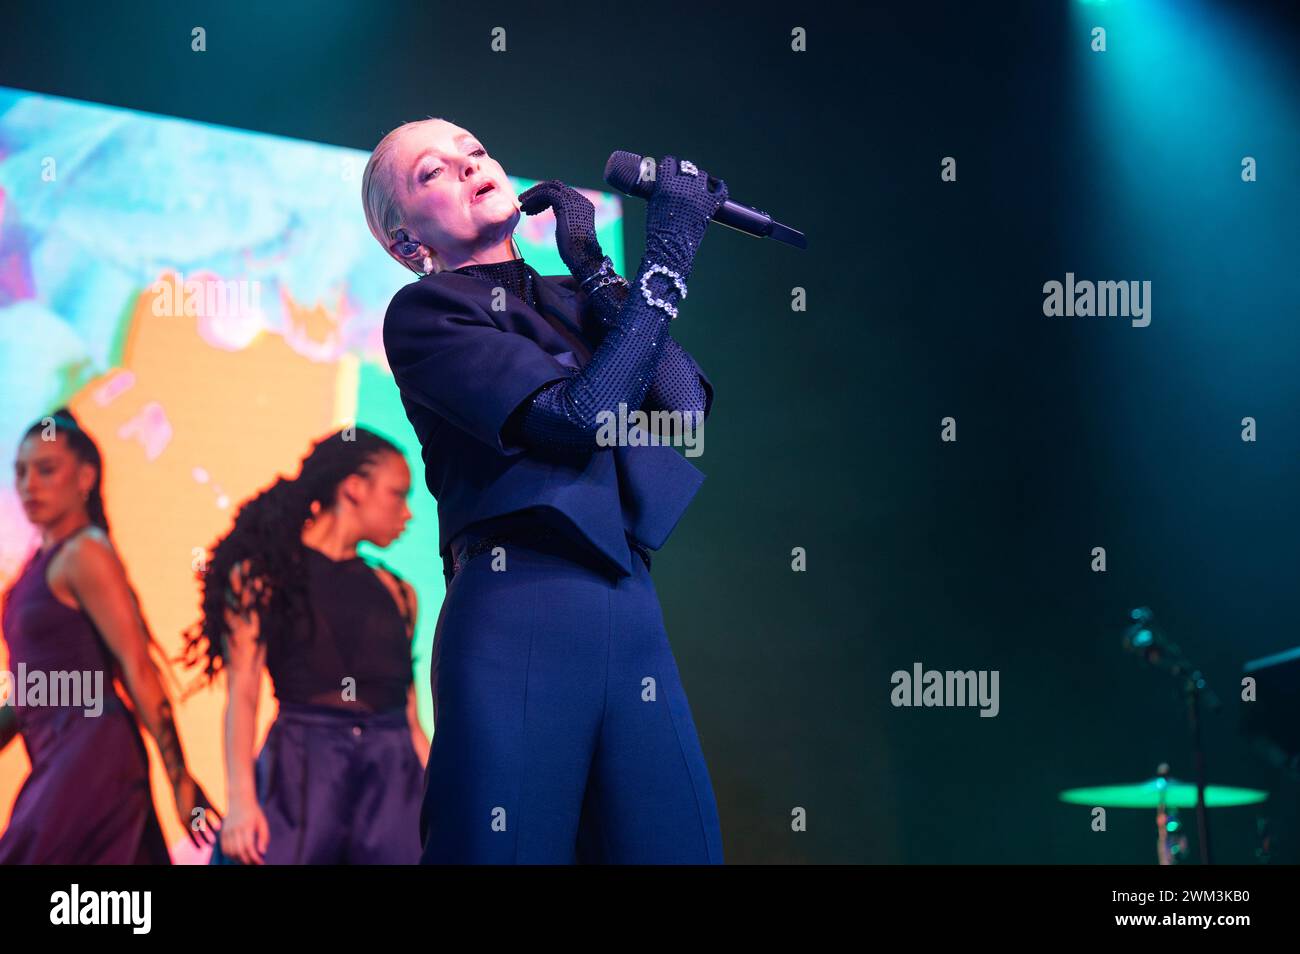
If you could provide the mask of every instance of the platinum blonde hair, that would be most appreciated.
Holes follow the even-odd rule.
[[[374,149],[366,165],[361,182],[362,199],[367,226],[377,241],[389,252],[394,239],[391,232],[402,225],[402,212],[396,193],[393,165],[395,145],[400,134],[412,127],[445,120],[434,116],[427,119],[408,122],[397,127],[384,136]],[[402,260],[402,264],[417,275],[425,274],[415,261]],[[437,255],[432,254],[433,272],[440,272],[443,267]]]

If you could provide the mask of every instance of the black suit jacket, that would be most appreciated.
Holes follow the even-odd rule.
[[[586,329],[593,326],[586,296],[571,277],[540,277],[532,268],[536,310],[507,291],[504,311],[492,310],[493,289],[480,278],[450,271],[427,276],[400,288],[389,305],[382,330],[386,354],[407,415],[420,442],[427,486],[438,502],[440,552],[444,554],[455,535],[476,521],[537,507],[571,527],[622,576],[632,573],[626,533],[653,550],[663,546],[704,479],[704,475],[671,446],[624,446],[596,448],[584,459],[554,457],[504,442],[502,429],[512,411],[547,383],[563,379],[588,361],[594,344]],[[711,399],[713,387],[701,370],[700,377]]]

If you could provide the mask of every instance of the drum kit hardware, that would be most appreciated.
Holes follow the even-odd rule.
[[[1071,789],[1060,792],[1059,799],[1064,803],[1109,808],[1152,809],[1156,810],[1158,864],[1175,864],[1186,855],[1187,837],[1178,814],[1180,809],[1195,809],[1198,803],[1198,786],[1170,777],[1168,764],[1161,764],[1156,777],[1137,783]],[[1261,803],[1269,797],[1267,792],[1246,788],[1213,785],[1204,787],[1205,808],[1227,808]]]
[[[1150,608],[1140,607],[1130,613],[1131,624],[1124,633],[1123,647],[1180,682],[1191,740],[1194,782],[1171,778],[1168,764],[1160,765],[1154,778],[1135,783],[1069,789],[1059,793],[1060,802],[1104,808],[1148,809],[1156,811],[1158,864],[1173,865],[1186,858],[1188,838],[1178,811],[1192,809],[1195,815],[1200,863],[1211,864],[1207,809],[1259,804],[1268,798],[1268,792],[1254,789],[1206,784],[1205,759],[1201,733],[1201,708],[1206,704],[1215,712],[1221,707],[1201,672],[1193,666],[1176,644],[1169,641],[1157,626]],[[1257,750],[1269,751],[1275,764],[1300,765],[1300,754],[1295,753],[1295,700],[1300,698],[1300,649],[1246,664],[1244,672],[1269,682],[1268,698],[1288,701],[1268,709],[1247,709],[1246,730],[1255,740]],[[1256,853],[1259,860],[1268,860],[1266,821],[1261,821],[1262,850]]]

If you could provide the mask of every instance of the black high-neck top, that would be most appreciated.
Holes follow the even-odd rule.
[[[532,276],[524,259],[518,258],[504,262],[489,264],[470,264],[453,271],[477,277],[495,286],[499,285],[513,294],[531,308],[536,308],[536,301],[532,285]]]

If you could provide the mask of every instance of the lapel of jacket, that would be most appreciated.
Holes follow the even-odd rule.
[[[591,349],[583,332],[581,322],[581,303],[577,293],[555,280],[542,278],[531,266],[527,266],[534,278],[533,287],[537,302],[537,309],[561,335],[572,344],[575,353],[581,360],[583,367],[591,358]]]

